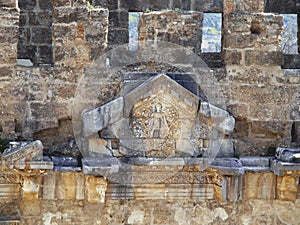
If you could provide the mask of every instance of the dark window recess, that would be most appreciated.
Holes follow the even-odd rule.
[[[38,66],[42,64],[53,64],[53,57],[52,34],[52,1],[38,0],[19,0],[18,4],[20,9],[19,33],[18,52],[18,59],[28,59],[32,62],[34,66]]]
[[[300,146],[300,121],[297,121],[293,122],[291,130],[291,142],[294,143],[295,143]]]

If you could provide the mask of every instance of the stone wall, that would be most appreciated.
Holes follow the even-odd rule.
[[[134,197],[130,199],[113,199],[105,194],[109,184],[104,178],[84,175],[80,172],[72,172],[30,171],[17,172],[8,169],[1,165],[0,170],[0,216],[3,224],[72,224],[151,224],[155,225],[164,224],[238,224],[242,225],[251,224],[299,224],[299,179],[288,175],[279,177],[269,172],[248,172],[239,179],[241,183],[239,200],[224,201],[215,199],[199,200],[186,198],[182,199],[175,196],[163,199],[145,199],[141,197]],[[234,179],[230,181],[230,177],[227,177],[229,193],[233,194],[236,189]],[[157,193],[164,190],[160,186],[159,189],[152,189]]]
[[[52,1],[21,0],[17,2],[20,9],[19,39],[18,44],[18,58],[30,59],[34,65],[45,64],[53,64],[52,39]]]
[[[16,66],[18,35],[20,16],[14,1],[4,1],[1,8],[1,44],[2,48],[1,69],[1,126],[2,136],[12,139],[30,139],[35,136],[44,140],[56,140],[52,143],[63,143],[67,140],[72,139],[71,116],[71,106],[78,82],[85,68],[107,48],[108,35],[106,30],[118,28],[126,29],[126,24],[119,24],[127,15],[121,16],[121,12],[109,14],[107,10],[87,5],[85,2],[59,1],[53,1],[52,29],[53,35],[53,51],[54,67],[32,67]],[[241,155],[264,155],[273,154],[274,147],[281,145],[298,145],[299,133],[299,70],[281,70],[281,63],[282,55],[280,45],[282,26],[282,17],[276,14],[264,13],[264,4],[260,1],[249,3],[228,1],[224,2],[223,64],[224,68],[214,70],[216,76],[223,88],[227,107],[237,120],[236,130],[234,134],[237,153]],[[165,12],[159,13],[154,12],[143,14],[140,27],[140,40],[145,39],[157,38],[193,48],[200,46],[201,30],[195,28],[201,25],[202,12],[184,13]],[[118,93],[107,90],[103,102],[109,99],[113,99]],[[114,11],[123,9],[120,4],[110,4]],[[57,132],[64,134],[62,138],[54,137]],[[183,26],[177,26],[183,22],[189,25]],[[133,9],[130,3],[126,10]],[[175,31],[170,24],[174,24]],[[69,128],[62,128],[62,124]],[[103,85],[107,82],[105,77]],[[92,2],[96,5],[100,3]]]
[[[143,14],[142,22],[140,26],[140,40],[158,38],[195,49],[201,42],[201,30],[194,29],[201,26],[202,12],[223,12],[223,48],[222,53],[223,67],[219,69],[211,68],[218,81],[217,85],[222,87],[227,109],[237,119],[233,136],[236,157],[245,156],[273,156],[276,146],[299,146],[300,140],[300,71],[295,69],[282,69],[281,35],[282,27],[282,19],[281,15],[271,13],[277,5],[272,5],[270,0],[265,5],[263,0],[247,1],[230,0],[220,1],[113,1],[91,1],[92,7],[84,1],[54,0],[52,6],[44,6],[45,1],[19,1],[21,12],[14,0],[0,0],[0,137],[12,140],[21,140],[42,139],[46,149],[55,146],[63,146],[55,153],[62,154],[74,154],[74,149],[68,145],[74,138],[72,127],[72,109],[77,86],[85,71],[96,59],[115,44],[123,44],[128,42],[128,11],[160,10],[168,8],[186,10],[195,10],[199,12],[153,12]],[[0,165],[0,224],[3,218],[23,224],[218,224],[299,224],[299,174],[286,174],[278,177],[271,172],[247,172],[239,177],[226,176],[228,195],[223,199],[197,200],[159,199],[161,200],[127,199],[113,200],[104,194],[110,184],[101,177],[83,175],[81,172],[25,171],[10,170]],[[97,104],[105,103],[119,95],[121,88],[121,75],[110,76],[106,74],[101,77],[101,82],[94,84],[99,92]],[[46,51],[42,50],[43,44],[33,42],[33,36],[25,37],[23,31],[33,34],[46,28],[53,27],[46,30]],[[164,71],[168,65],[135,65],[140,72],[149,71],[153,72]],[[17,57],[30,58],[38,67],[28,67],[17,65]],[[27,54],[23,55],[21,48],[27,43],[29,47],[40,48],[35,55]],[[284,8],[290,4],[297,10],[296,1],[287,1],[290,3],[279,7]],[[183,22],[188,22],[191,27],[178,24]],[[37,16],[32,25],[31,17]],[[95,5],[100,5],[109,9],[99,8]],[[49,40],[50,30],[52,34],[51,43]],[[174,33],[170,28],[176,28]],[[53,65],[39,65],[45,63]],[[153,32],[154,27],[158,33]]]
[[[17,66],[17,56],[19,12],[15,4],[1,3],[1,40],[1,80],[0,87],[1,93],[0,102],[1,106],[0,129],[3,138],[8,138],[12,140],[22,139],[42,138],[45,142],[45,146],[66,143],[73,138],[74,140],[71,121],[72,113],[71,108],[77,85],[85,67],[91,63],[93,59],[97,57],[103,53],[107,46],[108,14],[107,9],[88,7],[85,2],[61,1],[53,1],[53,14],[51,22],[53,37],[53,50],[54,67],[47,65],[36,67]]]
[[[232,5],[232,1],[226,1],[226,13],[224,16],[224,34],[223,59],[226,66],[226,78],[221,81],[224,85],[227,95],[227,106],[237,120],[235,136],[236,140],[235,149],[242,155],[247,155],[256,154],[261,155],[272,154],[272,148],[274,151],[274,146],[291,144],[291,135],[292,125],[295,121],[299,121],[299,100],[296,96],[299,91],[299,71],[283,70],[281,68],[282,59],[281,44],[282,20],[281,16],[267,13],[262,13],[264,9],[262,4],[257,4],[255,0],[250,3],[242,2]]]

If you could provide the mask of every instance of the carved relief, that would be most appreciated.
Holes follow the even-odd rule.
[[[194,149],[195,154],[197,155],[201,155],[207,150],[209,146],[210,130],[210,129],[206,124],[202,123],[203,124],[198,124],[191,128],[193,129],[191,129],[190,142],[191,142]]]
[[[161,92],[156,95],[146,98],[136,103],[133,108],[131,114],[130,128],[133,133],[135,137],[143,139],[143,144],[145,148],[146,156],[151,157],[166,157],[171,155],[175,153],[176,144],[176,140],[180,131],[180,124],[178,120],[179,115],[177,110],[170,102],[169,96],[163,95],[165,93]]]

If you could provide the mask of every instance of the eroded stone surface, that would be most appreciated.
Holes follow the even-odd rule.
[[[84,113],[83,118],[83,135],[87,138],[96,134],[96,132],[100,132],[100,137],[106,140],[98,151],[101,154],[107,155],[104,150],[103,145],[112,152],[112,156],[158,157],[180,156],[180,154],[186,154],[194,156],[201,156],[206,154],[207,149],[218,151],[221,144],[218,144],[218,138],[231,133],[234,126],[234,118],[229,115],[229,113],[210,104],[201,101],[201,99],[181,86],[170,78],[164,75],[160,75],[150,78],[125,95],[94,110]],[[83,149],[88,153],[90,149]],[[92,151],[96,152],[93,147]],[[90,140],[91,147],[93,146]]]

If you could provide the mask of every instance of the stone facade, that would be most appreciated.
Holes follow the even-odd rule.
[[[191,196],[182,198],[179,194],[173,196],[158,198],[161,194],[158,190],[165,190],[159,185],[149,187],[146,193],[151,194],[151,198],[140,198],[138,194],[142,189],[137,190],[137,195],[130,200],[120,199],[113,199],[109,191],[111,187],[102,177],[84,176],[79,172],[52,172],[48,171],[28,173],[12,171],[1,165],[1,172],[0,187],[1,193],[0,197],[1,201],[0,206],[1,223],[6,224],[125,224],[238,224],[299,224],[299,200],[297,195],[298,191],[298,179],[291,176],[284,176],[276,177],[273,173],[267,172],[254,173],[249,171],[244,175],[241,195],[243,200],[233,201],[225,201],[212,196],[211,199],[201,200]],[[228,188],[232,194],[234,182],[227,178]],[[171,189],[176,187],[164,187],[168,194],[172,194]],[[212,175],[215,171],[206,171]],[[177,184],[177,188],[184,186]],[[186,183],[185,188],[189,188]]]
[[[283,55],[281,50],[282,18],[278,13],[297,13],[299,22],[299,3],[295,0],[289,0],[285,5],[279,0],[265,1],[261,0],[249,1],[244,0],[204,1],[192,0],[132,1],[126,0],[90,1],[56,0],[52,1],[36,0],[0,0],[0,133],[2,138],[13,140],[42,140],[44,147],[45,163],[24,163],[19,161],[8,168],[5,161],[5,154],[1,155],[0,174],[0,223],[9,224],[211,224],[299,224],[300,193],[298,164],[285,169],[285,162],[264,158],[253,167],[245,156],[274,156],[276,147],[300,147],[300,88],[299,55],[291,56]],[[123,81],[135,86],[150,78],[141,72],[175,72],[184,74],[192,71],[193,66],[188,57],[179,58],[175,48],[165,56],[170,60],[164,63],[127,61],[133,62],[116,72],[108,73],[97,69],[87,84],[93,86],[91,91],[85,91],[85,86],[78,86],[91,68],[99,63],[98,58],[117,44],[128,44],[128,11],[148,11],[141,16],[139,29],[141,42],[148,40],[167,41],[184,46],[203,58],[215,77],[214,84],[217,90],[222,90],[225,109],[235,118],[236,122],[232,138],[234,149],[225,167],[222,160],[217,161],[204,171],[192,165],[177,168],[172,180],[144,185],[140,183],[133,187],[131,181],[124,188],[115,177],[115,183],[92,171],[97,165],[84,164],[79,166],[76,158],[81,154],[74,144],[76,128],[73,132],[72,120],[81,118],[81,114],[73,115],[76,95],[83,90],[85,99],[76,102],[78,108],[91,110],[120,97],[127,89],[122,86]],[[215,54],[205,54],[200,53],[203,12],[223,12],[222,62]],[[129,177],[140,175],[157,174],[160,169],[168,171],[170,165],[134,167]],[[95,137],[90,144],[92,151],[100,152],[99,146],[103,145],[102,140]],[[179,79],[178,74],[169,76],[184,87],[193,89],[189,81]],[[108,53],[106,67],[114,65]],[[73,156],[60,163],[60,155]],[[100,161],[101,165],[114,167],[113,163]],[[31,59],[33,65],[18,59]],[[67,165],[71,163],[75,165],[71,169]],[[53,161],[54,169],[48,167]],[[94,82],[94,75],[99,79]],[[139,174],[142,167],[144,172]]]

